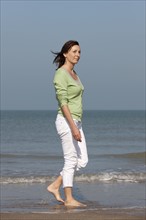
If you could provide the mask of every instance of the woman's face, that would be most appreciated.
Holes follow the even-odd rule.
[[[67,62],[69,62],[74,65],[75,64],[79,61],[80,57],[81,49],[80,51],[80,46],[79,45],[76,45],[72,46],[70,50],[66,53],[64,55],[66,59]]]

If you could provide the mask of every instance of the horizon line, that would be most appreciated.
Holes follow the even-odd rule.
[[[83,112],[86,111],[146,111],[146,109],[84,109]],[[0,111],[56,111],[57,113],[58,109],[0,109]]]

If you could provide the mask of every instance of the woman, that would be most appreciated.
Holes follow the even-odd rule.
[[[56,120],[56,128],[61,140],[63,150],[64,158],[64,166],[60,174],[57,178],[52,184],[47,187],[48,191],[52,193],[58,201],[63,202],[65,206],[86,206],[73,198],[72,192],[74,173],[87,165],[88,161],[87,149],[81,121],[82,117],[82,96],[84,88],[78,76],[74,70],[74,66],[79,62],[81,52],[79,44],[77,41],[69,40],[71,41],[66,42],[59,53],[54,53],[56,56],[53,62],[57,64],[58,66],[54,79],[54,84],[56,93],[56,97],[58,101],[58,114]],[[64,189],[65,197],[65,201],[61,198],[59,190],[62,183]]]

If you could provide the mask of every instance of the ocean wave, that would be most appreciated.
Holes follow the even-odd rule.
[[[76,176],[75,177],[75,181],[78,182],[89,182],[87,183],[94,182],[102,182],[106,183],[117,182],[126,182],[137,183],[141,183],[146,182],[146,173],[141,173],[127,172],[123,173],[119,172],[100,172],[102,173],[94,174],[84,174]],[[32,176],[28,177],[1,177],[0,179],[0,183],[3,184],[30,184],[41,183],[45,183],[53,181],[57,177],[53,176],[49,176],[51,177],[45,176],[41,176],[37,177]]]
[[[1,154],[1,159],[26,159],[24,158],[31,159],[38,159],[36,160],[40,159],[53,160],[57,160],[62,159],[62,156],[58,155],[47,155],[41,154],[43,155],[39,154],[34,154],[36,155],[32,154],[12,154],[8,153],[10,154],[3,154],[5,153]]]
[[[146,180],[146,173],[141,173],[127,172],[123,173],[117,172],[103,172],[98,174],[92,175],[85,175],[77,176],[75,179],[78,181],[91,182],[95,181],[102,182],[108,182],[106,183],[111,182],[145,182]]]
[[[146,159],[146,151],[142,152],[137,152],[133,153],[121,154],[117,154],[116,157],[120,157],[132,159]]]
[[[122,154],[124,153],[119,154],[115,153],[111,154],[107,153],[101,154],[95,155],[97,154],[90,154],[90,158],[94,158],[92,159],[99,157],[108,158],[106,157],[111,158],[119,158],[124,159],[122,158],[127,159],[125,158],[130,159],[135,159],[133,160],[138,159],[144,161],[145,161],[146,164],[146,151],[143,152],[128,153]]]

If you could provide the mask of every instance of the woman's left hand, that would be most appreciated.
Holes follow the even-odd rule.
[[[71,128],[72,134],[75,140],[79,141],[79,142],[83,141],[81,139],[81,134],[79,130],[76,126],[77,125],[74,126]]]

